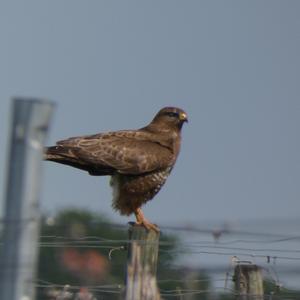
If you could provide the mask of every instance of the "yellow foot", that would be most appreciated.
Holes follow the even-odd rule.
[[[150,222],[146,219],[141,209],[142,208],[138,208],[134,213],[135,213],[136,219],[137,220],[136,223],[138,225],[140,225],[144,226],[147,230],[154,230],[155,232],[159,232],[160,230],[158,226],[157,225]]]
[[[154,230],[156,232],[160,232],[160,230],[158,226],[157,225],[150,222],[145,219],[141,222],[136,222],[135,224],[143,226],[148,230]]]

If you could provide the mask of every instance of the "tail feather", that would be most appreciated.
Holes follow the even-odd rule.
[[[77,149],[69,147],[57,145],[57,146],[46,147],[44,150],[44,160],[58,163],[70,166],[89,172],[90,175],[100,176],[105,175],[111,175],[114,173],[114,169],[111,167],[99,164],[92,164],[78,154]]]
[[[66,158],[70,157],[70,151],[64,147],[58,146],[52,146],[50,147],[45,147],[44,150],[44,160],[55,161],[65,160]]]
[[[89,167],[87,166],[85,162],[77,158],[73,150],[68,147],[64,147],[59,145],[57,146],[46,147],[44,150],[44,160],[50,161],[58,163],[67,165],[84,170],[89,171]]]

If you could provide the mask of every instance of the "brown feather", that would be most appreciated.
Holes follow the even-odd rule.
[[[159,111],[150,124],[143,128],[136,130],[125,130],[71,138],[57,142],[56,146],[45,148],[45,160],[53,161],[87,171],[92,175],[112,175],[111,184],[114,190],[113,207],[121,212],[121,214],[130,214],[146,202],[154,197],[165,182],[175,163],[180,150],[181,135],[180,135],[182,124],[187,120],[185,112],[180,109],[171,107],[167,107]]]

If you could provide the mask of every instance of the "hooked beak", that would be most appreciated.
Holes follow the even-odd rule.
[[[184,122],[188,122],[188,118],[186,113],[182,112],[181,112],[179,116],[180,121]]]

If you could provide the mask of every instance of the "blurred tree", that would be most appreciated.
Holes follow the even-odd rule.
[[[125,268],[124,263],[126,260],[126,251],[118,251],[113,253],[113,259],[109,261],[109,251],[115,247],[126,247],[127,232],[122,228],[110,225],[107,219],[103,216],[84,210],[71,209],[59,212],[54,218],[50,218],[44,217],[41,228],[41,237],[40,241],[41,245],[38,272],[38,277],[41,282],[50,282],[59,285],[67,285],[80,287],[84,286],[114,284],[119,284],[123,282]],[[40,289],[38,299],[43,299],[42,295],[43,291]],[[115,299],[106,297],[105,299]]]
[[[38,291],[37,299],[81,299],[82,295],[87,295],[90,291],[95,297],[83,299],[119,300],[125,276],[127,253],[126,249],[128,234],[125,226],[119,226],[111,223],[105,216],[85,210],[73,209],[60,211],[54,218],[44,217],[42,221],[40,244],[40,252],[38,272],[38,283],[41,287]],[[201,298],[203,300],[212,299],[208,292],[210,288],[210,279],[207,274],[195,268],[191,269],[176,266],[178,259],[178,250],[182,244],[178,236],[161,234],[160,241],[160,248],[157,275],[159,286],[164,299],[192,300]],[[278,285],[265,281],[265,295],[273,295],[273,299],[282,299],[283,295],[287,295],[292,299],[300,299],[298,291],[292,292],[285,290],[280,290]],[[234,295],[228,294],[215,294],[213,299],[228,300],[234,299]],[[109,289],[99,288],[104,285],[109,285]],[[197,293],[184,293],[192,290]],[[56,284],[49,289],[50,283]],[[41,288],[44,284],[47,288]]]
[[[70,299],[80,299],[80,294],[91,292],[97,299],[108,299],[115,300],[120,299],[120,292],[124,282],[127,256],[126,250],[128,235],[126,226],[120,226],[110,223],[106,217],[86,210],[70,209],[59,212],[54,218],[43,217],[41,231],[41,244],[38,275],[40,283],[48,282],[60,285],[58,291],[69,295]],[[182,245],[178,236],[161,234],[160,243],[159,261],[157,275],[159,286],[164,299],[192,300],[197,299],[212,299],[212,295],[206,292],[211,289],[210,280],[206,273],[196,268],[191,269],[178,266],[178,251]],[[298,291],[291,292],[265,281],[265,295],[273,295],[273,299],[280,299],[287,295],[292,299],[300,299]],[[236,298],[231,293],[219,294],[214,293],[213,299],[230,300]],[[38,292],[38,299],[58,299],[57,290],[51,297],[45,298],[45,289],[40,288]],[[109,285],[110,289],[99,288],[104,285]],[[195,290],[195,294],[185,292]],[[97,290],[90,287],[98,286]]]

